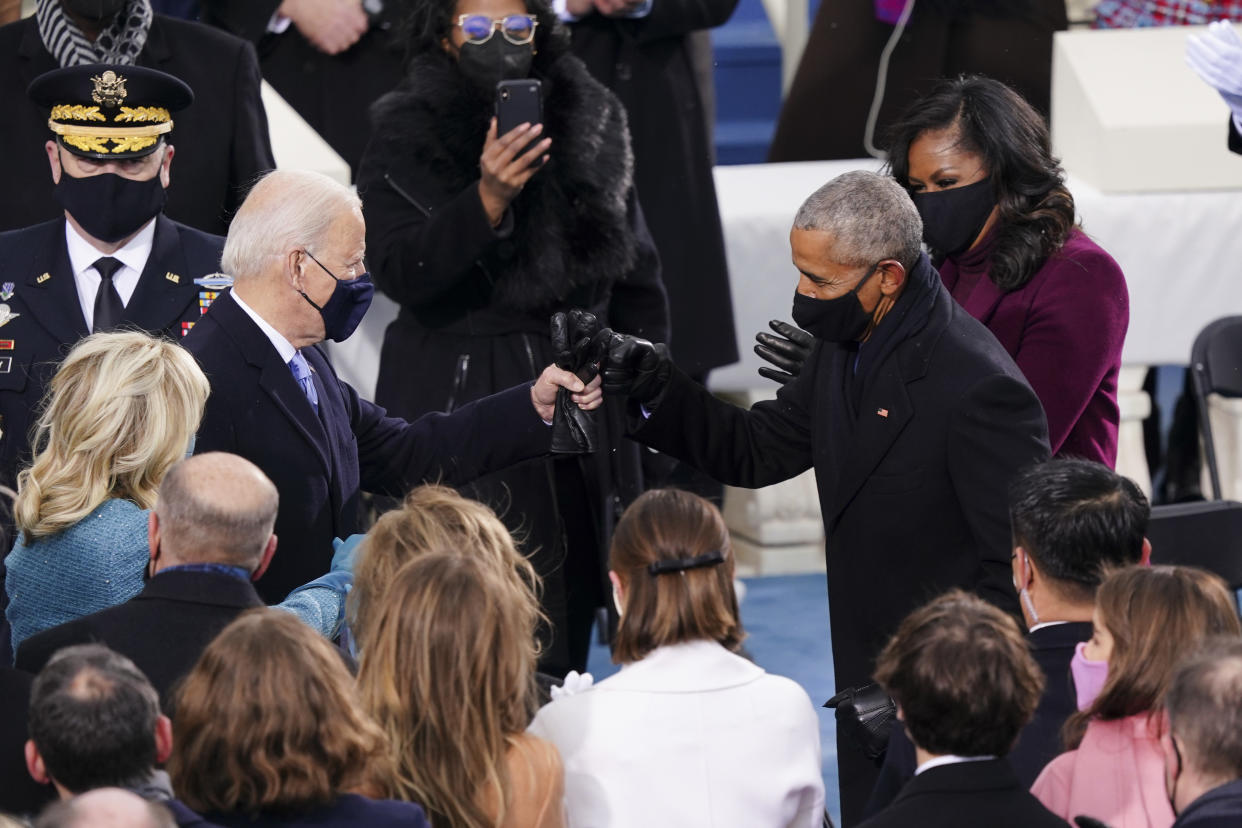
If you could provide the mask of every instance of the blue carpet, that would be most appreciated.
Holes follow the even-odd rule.
[[[741,606],[742,620],[748,635],[744,645],[748,654],[767,671],[793,679],[805,689],[819,712],[821,737],[822,769],[825,785],[827,807],[836,824],[840,823],[839,796],[836,775],[834,712],[818,707],[834,693],[833,670],[829,634],[828,608],[824,575],[816,574],[745,579],[746,593]],[[609,651],[605,646],[595,645],[590,653],[588,668],[598,682],[618,669],[611,663]]]

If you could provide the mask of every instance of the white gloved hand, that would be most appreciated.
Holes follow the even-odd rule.
[[[550,696],[554,701],[563,697],[571,696],[586,690],[593,685],[593,676],[588,672],[580,674],[576,671],[571,670],[565,677],[562,686],[554,686],[550,688]]]
[[[1228,21],[1220,20],[1210,24],[1206,33],[1188,37],[1185,59],[1188,65],[1207,83],[1216,89],[1229,106],[1236,122],[1242,121],[1242,39]]]

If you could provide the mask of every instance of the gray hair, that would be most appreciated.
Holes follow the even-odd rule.
[[[834,254],[840,264],[852,267],[870,266],[884,259],[895,259],[909,271],[917,261],[922,248],[922,221],[907,192],[890,176],[864,171],[852,171],[840,175],[821,187],[803,202],[795,218],[794,229],[825,231],[834,235]]]
[[[275,170],[262,177],[252,188],[231,223],[222,255],[221,266],[224,273],[242,281],[262,274],[266,268],[265,259],[285,255],[295,249],[313,249],[341,213],[361,209],[361,201],[353,190],[320,173],[303,170]]]
[[[176,823],[171,811],[161,803],[146,801],[130,791],[119,788],[100,788],[83,794],[72,799],[53,803],[45,809],[34,823],[34,828],[90,828],[103,822],[118,824],[128,816],[131,828],[176,828]],[[124,813],[117,813],[128,805]],[[140,818],[141,822],[132,822],[136,818]]]
[[[258,466],[239,456],[222,452],[209,452],[183,460],[172,467],[162,482],[156,508],[163,545],[170,556],[180,563],[220,563],[239,566],[252,570],[258,565],[272,532],[278,509],[278,491]]]
[[[1173,735],[1179,737],[1186,746],[1186,762],[1201,773],[1225,781],[1242,778],[1242,642],[1235,638],[1219,637],[1210,641],[1194,656],[1182,664],[1173,677],[1164,702]]]

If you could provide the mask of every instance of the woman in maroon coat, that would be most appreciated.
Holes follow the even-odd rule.
[[[1051,155],[1050,136],[1043,120],[1029,104],[1003,83],[975,75],[944,82],[933,94],[915,104],[892,130],[889,156],[892,174],[910,193],[924,221],[924,237],[949,292],[973,316],[988,327],[1014,359],[1045,407],[1053,455],[1079,457],[1115,465],[1119,419],[1117,384],[1129,314],[1128,294],[1123,274],[1114,259],[1076,226],[1074,202],[1057,159]]]

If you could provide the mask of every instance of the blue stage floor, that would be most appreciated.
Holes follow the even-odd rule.
[[[768,577],[745,579],[746,594],[741,607],[742,619],[748,635],[745,646],[754,661],[768,671],[794,679],[806,690],[819,712],[821,736],[822,766],[828,809],[835,823],[839,824],[840,811],[836,777],[835,724],[833,711],[818,707],[834,693],[832,657],[829,636],[828,608],[824,575],[808,575]],[[590,654],[589,669],[598,681],[616,671],[606,647],[596,645]]]

